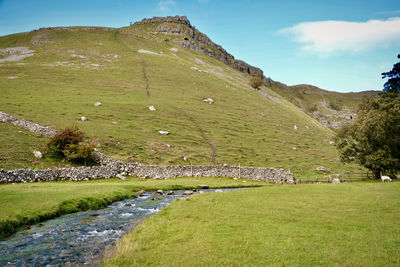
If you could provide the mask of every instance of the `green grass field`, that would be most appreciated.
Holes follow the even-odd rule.
[[[0,109],[15,116],[60,130],[73,125],[77,126],[91,138],[100,141],[99,149],[107,155],[117,159],[138,161],[144,163],[164,165],[179,164],[210,165],[227,163],[232,165],[281,167],[291,170],[296,176],[303,177],[317,176],[315,168],[321,165],[330,169],[332,173],[361,169],[356,165],[342,165],[334,146],[329,145],[333,132],[317,123],[294,105],[271,89],[264,87],[259,92],[248,85],[249,77],[201,53],[186,49],[174,44],[172,39],[184,36],[170,36],[170,43],[163,42],[164,35],[156,36],[148,34],[157,24],[134,26],[122,29],[99,30],[87,31],[78,27],[67,30],[44,29],[33,32],[0,37],[0,48],[26,46],[35,51],[35,55],[18,62],[5,62],[0,65]],[[0,149],[0,158],[8,157],[7,165],[0,161],[0,168],[18,167],[20,161],[17,156],[7,155],[7,149]],[[160,55],[138,53],[139,48],[155,52]],[[216,101],[211,105],[202,101],[209,97]],[[159,135],[159,129],[171,132],[166,136]],[[38,167],[34,164],[29,164],[29,160],[23,160],[27,167]],[[43,41],[41,45],[32,44],[38,37]],[[158,111],[151,112],[147,109],[152,104]],[[96,108],[93,104],[99,100],[103,105]],[[171,47],[179,48],[179,52],[170,52]],[[80,121],[82,115],[89,119],[84,122]],[[1,128],[3,135],[7,135],[7,129]],[[201,72],[191,69],[196,66]],[[183,157],[188,157],[188,162],[183,161]],[[294,130],[294,125],[298,125],[298,131]],[[12,80],[9,76],[18,77]]]
[[[190,189],[195,188],[200,184],[206,184],[212,187],[230,187],[261,186],[267,184],[262,182],[246,180],[236,180],[229,178],[207,177],[200,178],[177,178],[164,180],[160,180],[131,178],[124,181],[118,179],[100,180],[95,180],[84,182],[55,182],[0,185],[0,231],[0,238],[9,235],[22,226],[37,223],[43,220],[51,218],[68,213],[91,209],[99,209],[113,202],[132,197],[134,197],[134,192],[142,190],[154,191],[160,189],[166,190],[175,189]]]
[[[400,231],[398,224],[400,217],[400,183],[396,182],[383,184],[374,182],[372,183],[360,183],[283,186],[274,186],[242,190],[220,194],[197,195],[184,200],[176,201],[156,215],[146,220],[130,234],[123,239],[114,256],[103,266],[400,266]]]

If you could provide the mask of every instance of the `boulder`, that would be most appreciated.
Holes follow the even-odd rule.
[[[167,135],[170,133],[167,131],[160,130],[159,133],[159,134],[163,135]]]
[[[156,108],[154,106],[150,106],[147,108],[151,111],[156,111]]]
[[[179,51],[178,48],[173,47],[173,48],[168,49],[172,52],[178,52]]]
[[[298,126],[296,125],[294,125],[294,130],[298,130]]]
[[[183,159],[185,161],[189,160],[187,158],[187,157],[184,156]]]
[[[145,194],[145,191],[143,190],[141,190],[136,193],[138,196],[141,196]]]
[[[83,116],[81,117],[81,121],[86,121],[87,119],[87,117]]]
[[[211,98],[203,98],[203,102],[210,103],[208,104],[213,104],[214,100]]]
[[[94,105],[95,107],[100,106],[103,104],[101,102],[98,102],[94,103]]]
[[[322,166],[320,166],[316,168],[317,171],[322,172],[330,172],[330,170]]]
[[[41,152],[39,151],[33,151],[34,156],[37,158],[42,158],[43,156]]]
[[[187,190],[188,191],[184,191],[183,194],[184,195],[191,195],[195,192],[191,191]]]
[[[163,195],[164,193],[164,191],[162,190],[157,190],[156,193],[156,195]]]
[[[116,177],[122,180],[126,180],[126,178],[121,174],[117,174]]]
[[[329,141],[330,146],[331,145],[335,145],[335,142],[333,141]]]
[[[297,149],[297,147],[292,147],[292,150],[296,151]]]
[[[174,195],[175,194],[174,191],[169,191],[165,194],[170,195]]]
[[[332,183],[341,183],[340,179],[338,178],[334,178],[332,181]]]

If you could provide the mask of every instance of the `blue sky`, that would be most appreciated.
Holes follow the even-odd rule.
[[[381,78],[381,72],[390,70],[397,61],[397,56],[400,52],[400,0],[371,1],[367,0],[309,1],[266,1],[245,0],[239,1],[216,0],[81,0],[0,0],[0,36],[37,29],[41,27],[58,26],[99,26],[120,27],[128,25],[130,21],[136,21],[153,16],[186,15],[194,26],[207,35],[215,42],[221,45],[234,56],[262,69],[266,76],[289,85],[307,83],[329,90],[345,92],[368,90],[381,90],[384,82]]]

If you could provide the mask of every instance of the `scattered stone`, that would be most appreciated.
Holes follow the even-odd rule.
[[[215,101],[211,98],[203,98],[203,102],[210,103],[208,104],[213,104],[214,102]]]
[[[195,192],[191,191],[187,190],[188,191],[184,191],[183,194],[184,195],[191,195]]]
[[[178,52],[179,51],[178,48],[173,47],[173,48],[168,49],[172,52]]]
[[[29,49],[28,47],[12,47],[10,48],[0,49],[0,55],[7,56],[7,57],[0,59],[0,63],[9,61],[11,62],[15,61],[19,61],[23,59],[34,55],[34,51]]]
[[[171,146],[170,144],[166,144],[166,145],[169,149]]]
[[[83,116],[81,117],[81,121],[86,121],[87,119],[87,117]]]
[[[215,190],[216,193],[220,193],[224,192],[220,189]]]
[[[141,190],[136,193],[138,196],[141,196],[145,194],[145,191],[143,190]]]
[[[310,128],[306,125],[305,128],[308,129]]]
[[[102,103],[101,102],[97,102],[93,104],[95,105],[93,106],[97,107],[102,105]]]
[[[338,178],[334,178],[332,181],[332,183],[341,183],[340,179]]]
[[[199,193],[200,194],[206,193],[205,192],[200,190]]]
[[[157,55],[161,56],[162,55],[151,51],[150,51],[142,49],[139,49],[138,51],[139,53],[148,54]]]
[[[18,77],[16,76],[9,76],[8,79],[16,79]]]
[[[156,108],[154,106],[150,106],[147,108],[151,111],[156,111]]]
[[[335,145],[335,142],[333,141],[329,141],[330,146],[331,145]]]
[[[126,178],[121,174],[117,174],[116,177],[122,180],[126,180]]]
[[[191,70],[193,70],[201,72],[202,71],[198,68],[194,66],[190,67]]]
[[[187,162],[186,161],[188,160],[187,157],[184,156],[183,159],[183,161]]]
[[[41,152],[39,151],[33,151],[34,156],[37,158],[42,158],[43,156]]]
[[[296,130],[298,130],[298,126],[296,125],[294,125],[294,130],[298,131]]]
[[[320,166],[316,168],[317,171],[324,172],[330,172],[330,170],[322,166]]]
[[[163,135],[167,135],[170,133],[167,131],[160,130],[159,133],[159,134]]]
[[[207,185],[199,185],[197,186],[201,189],[209,189],[209,186]]]
[[[164,191],[162,190],[157,190],[156,193],[156,195],[163,195],[164,193]]]
[[[207,64],[205,62],[200,59],[196,58],[195,57],[195,62],[198,64],[205,66]]]
[[[292,147],[292,150],[296,151],[297,149],[297,147]]]
[[[118,123],[119,122],[113,121],[112,120],[112,124],[117,125]]]
[[[165,194],[170,195],[174,195],[174,191],[169,191]]]

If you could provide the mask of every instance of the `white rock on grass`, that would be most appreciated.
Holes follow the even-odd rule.
[[[151,111],[156,111],[156,108],[154,106],[150,106],[147,108]]]
[[[117,174],[116,177],[122,180],[126,180],[126,178],[121,174]]]
[[[208,104],[213,104],[214,102],[215,101],[211,98],[203,98],[203,102],[210,103]]]
[[[179,51],[178,48],[173,47],[173,48],[168,49],[172,52],[178,52]]]
[[[39,151],[33,151],[34,156],[37,158],[42,158],[43,156],[41,152]]]
[[[298,131],[296,130],[298,130],[298,126],[296,125],[294,125],[294,130]]]
[[[324,172],[330,172],[330,170],[322,166],[320,166],[316,168],[317,171]]]
[[[159,134],[163,135],[167,135],[170,133],[167,131],[160,130],[159,133]]]
[[[148,54],[157,55],[161,56],[162,55],[151,51],[150,51],[142,49],[139,49],[138,51],[139,53]]]
[[[297,147],[292,147],[292,150],[296,151],[297,149]]]
[[[187,158],[187,157],[184,156],[183,159],[185,161],[189,160]]]
[[[87,119],[87,117],[83,116],[81,117],[81,121],[86,121]]]
[[[335,142],[333,141],[329,141],[330,146],[331,145],[335,145]]]
[[[170,144],[166,144],[166,145],[169,149],[171,146]]]
[[[338,178],[334,178],[332,181],[332,183],[341,183],[340,179]]]
[[[101,102],[97,102],[93,104],[95,105],[93,106],[97,106],[95,107],[100,106],[103,104]]]
[[[18,77],[16,76],[9,76],[8,79],[16,79]]]

